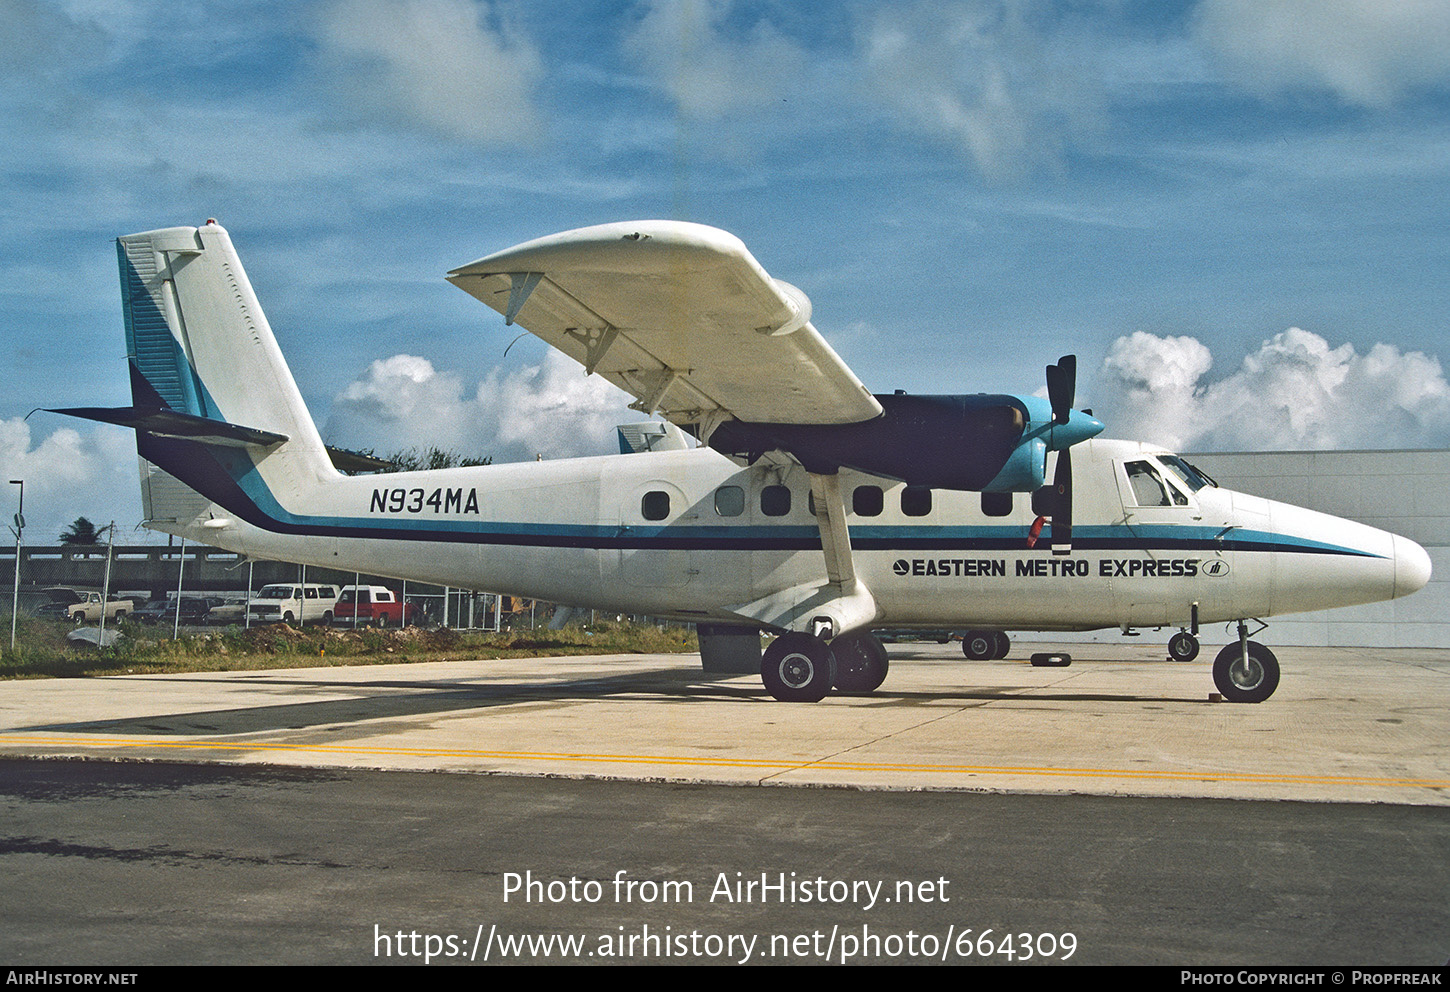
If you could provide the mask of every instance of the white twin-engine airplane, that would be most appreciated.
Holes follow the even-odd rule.
[[[352,477],[334,468],[225,230],[212,222],[120,237],[118,245],[133,406],[56,411],[135,428],[145,482],[162,469],[215,504],[203,517],[166,518],[157,500],[147,501],[148,526],[253,556],[696,622],[705,659],[745,650],[776,699],[816,701],[831,691],[872,692],[886,678],[887,656],[873,628],[965,629],[968,658],[1004,657],[1008,631],[1179,626],[1169,652],[1184,661],[1196,656],[1198,624],[1237,621],[1239,636],[1214,661],[1215,685],[1232,701],[1259,702],[1275,691],[1280,673],[1274,654],[1248,637],[1248,619],[1391,599],[1422,589],[1431,574],[1427,552],[1409,540],[1342,519],[1226,490],[1175,455],[1150,445],[1093,439],[1104,427],[1088,413],[1072,410],[1076,362],[1070,355],[1047,369],[1048,397],[871,395],[812,326],[810,302],[799,289],[770,277],[736,237],[710,227],[665,220],[611,224],[546,236],[450,271],[448,280],[637,398],[634,408],[663,418],[702,443],[694,448],[672,427],[673,451]],[[760,630],[780,635],[760,655]]]

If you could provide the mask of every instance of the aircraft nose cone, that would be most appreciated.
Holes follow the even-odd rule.
[[[1423,588],[1430,579],[1432,568],[1430,559],[1426,550],[1416,543],[1400,536],[1394,536],[1395,575],[1393,596],[1397,598],[1411,594]]]

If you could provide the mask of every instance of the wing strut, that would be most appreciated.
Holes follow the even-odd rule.
[[[811,633],[829,639],[869,624],[879,613],[874,597],[856,575],[839,474],[809,473],[816,514],[825,560],[829,599],[811,620]]]
[[[824,551],[828,581],[848,592],[856,583],[856,578],[849,533],[841,491],[839,474],[821,474],[811,473],[810,477],[817,521]]]

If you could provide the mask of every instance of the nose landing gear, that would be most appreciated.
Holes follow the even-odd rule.
[[[1278,687],[1280,676],[1280,668],[1276,657],[1267,647],[1249,639],[1246,624],[1241,620],[1237,623],[1239,641],[1226,645],[1215,658],[1213,672],[1215,684],[1225,699],[1234,702],[1258,703],[1268,699]]]
[[[1168,643],[1168,649],[1169,655],[1174,661],[1187,662],[1194,660],[1200,652],[1200,643],[1194,635],[1186,631],[1181,631],[1172,637]]]

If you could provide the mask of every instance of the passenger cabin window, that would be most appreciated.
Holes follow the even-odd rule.
[[[744,512],[745,504],[745,497],[744,490],[737,486],[722,486],[715,493],[715,509],[718,515],[724,517],[732,517],[739,516]]]
[[[318,595],[317,590],[313,588],[306,588],[304,598],[309,599],[316,599]]]
[[[928,488],[908,486],[901,491],[901,510],[906,516],[919,517],[928,515],[932,508],[932,491]]]
[[[1013,508],[1013,493],[1009,492],[1000,493],[992,492],[982,492],[981,497],[981,504],[983,515],[990,517],[1003,517],[1011,515]]]
[[[651,491],[644,494],[641,503],[641,514],[645,520],[654,521],[663,520],[669,515],[670,507],[669,493],[662,491]]]
[[[761,492],[761,512],[767,516],[786,516],[791,510],[791,494],[788,487],[780,485],[765,486]]]
[[[1146,507],[1179,505],[1186,506],[1188,502],[1186,496],[1166,483],[1148,462],[1132,462],[1125,465],[1130,485],[1137,505]]]
[[[852,508],[854,515],[871,517],[878,516],[883,512],[884,504],[884,493],[880,487],[872,485],[865,485],[854,488],[852,496]]]

